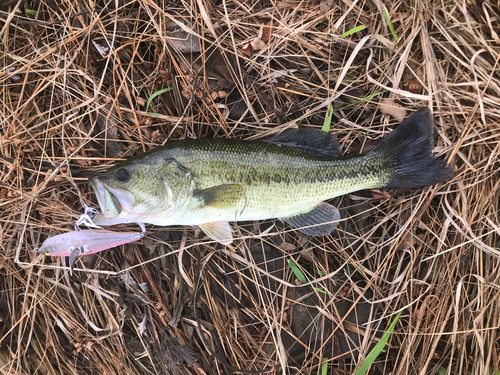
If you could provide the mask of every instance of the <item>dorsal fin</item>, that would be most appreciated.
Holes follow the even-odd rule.
[[[265,141],[272,143],[286,146],[300,149],[316,156],[323,156],[338,157],[342,156],[341,145],[328,133],[316,128],[307,128],[303,129],[290,129],[286,130],[281,133],[270,138]]]

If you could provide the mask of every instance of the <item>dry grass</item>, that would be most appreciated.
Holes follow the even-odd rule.
[[[490,374],[499,371],[500,261],[500,72],[499,2],[427,1],[302,2],[225,0],[169,1],[150,0],[85,2],[43,0],[28,2],[14,0],[0,3],[0,266],[0,364],[2,373],[37,374],[231,373],[213,354],[236,368],[318,374],[321,359],[328,358],[331,374],[353,373],[397,311],[404,311],[386,348],[370,371],[374,374]],[[380,114],[400,106],[409,112],[425,106],[433,110],[439,135],[436,151],[452,164],[456,176],[446,184],[416,191],[360,192],[337,200],[346,220],[336,235],[312,240],[273,221],[236,226],[237,238],[230,250],[198,237],[191,228],[152,228],[143,245],[135,244],[80,259],[73,279],[62,261],[33,253],[48,235],[70,230],[85,203],[94,200],[85,179],[91,174],[105,169],[117,161],[170,140],[206,136],[257,139],[295,126],[321,126],[329,102],[336,107],[332,132],[348,152],[357,152],[388,133],[398,121]],[[183,55],[172,31],[183,19],[191,23],[183,28],[200,37],[202,56]],[[293,258],[313,282],[299,287],[285,260]],[[146,113],[145,102],[153,93],[172,84],[176,89],[154,100],[156,116]],[[306,336],[290,338],[299,319],[309,329]],[[387,11],[400,41],[396,44],[382,12]],[[367,28],[344,39],[339,35],[361,24]],[[229,116],[228,104],[237,99],[243,104]],[[115,46],[101,56],[94,44]],[[347,352],[338,341],[350,335]],[[203,342],[197,332],[197,316],[202,324]],[[353,311],[347,320],[339,310]],[[200,285],[194,302],[194,285]],[[337,359],[348,352],[352,358]]]

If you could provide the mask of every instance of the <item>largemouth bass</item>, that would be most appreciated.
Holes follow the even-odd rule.
[[[162,226],[179,225],[197,225],[211,238],[225,244],[232,243],[232,233],[229,222],[278,218],[309,235],[320,236],[328,234],[334,230],[340,219],[339,210],[324,201],[342,195],[364,189],[381,188],[418,188],[446,181],[452,177],[451,170],[444,161],[433,156],[433,128],[429,110],[420,110],[404,121],[372,151],[359,156],[342,156],[340,145],[329,134],[317,129],[291,129],[264,141],[246,141],[230,139],[201,139],[169,142],[164,146],[139,155],[117,165],[104,173],[90,180],[102,212],[94,221],[97,225],[113,225],[123,223],[148,223]]]

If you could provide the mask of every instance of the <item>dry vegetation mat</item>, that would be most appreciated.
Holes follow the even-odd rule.
[[[108,1],[2,0],[0,8],[0,367],[4,374],[234,374],[238,370],[306,374],[353,374],[364,365],[373,374],[497,374],[499,370],[500,264],[500,26],[499,1],[408,1],[154,0]],[[311,238],[276,220],[235,225],[234,243],[226,247],[210,240],[194,227],[148,227],[149,234],[142,241],[78,259],[70,278],[67,260],[33,252],[48,236],[71,231],[85,204],[98,207],[86,179],[127,158],[175,140],[205,137],[263,139],[289,128],[322,127],[331,107],[331,134],[342,144],[344,155],[356,155],[373,147],[403,119],[422,107],[432,109],[436,127],[436,153],[453,167],[454,175],[450,182],[419,190],[360,191],[334,200],[344,220],[333,235]],[[374,360],[367,356],[379,341],[383,348]],[[122,225],[115,230],[139,230],[136,226]]]

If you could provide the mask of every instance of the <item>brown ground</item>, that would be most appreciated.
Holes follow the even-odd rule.
[[[498,330],[500,315],[500,74],[499,1],[259,1],[216,0],[176,1],[4,0],[0,2],[0,360],[2,374],[94,374],[231,373],[228,363],[235,368],[306,374],[354,374],[399,311],[403,311],[387,345],[369,371],[374,374],[496,374],[499,370]],[[144,241],[79,259],[74,275],[70,278],[66,261],[33,252],[50,235],[69,231],[82,211],[82,202],[97,204],[85,179],[118,161],[171,140],[202,137],[263,138],[289,127],[321,127],[331,102],[334,108],[331,134],[341,142],[346,153],[360,153],[385,136],[399,122],[418,108],[431,107],[436,121],[437,141],[435,152],[449,162],[455,172],[452,181],[419,191],[365,191],[336,200],[346,220],[335,234],[313,240],[276,221],[238,224],[231,249],[213,243],[192,228],[152,228]],[[298,281],[289,264],[293,259],[309,281],[305,286]],[[147,109],[147,100],[167,86],[175,89],[154,96]],[[366,27],[350,35],[340,36],[358,26]],[[196,331],[201,322],[203,341]]]

